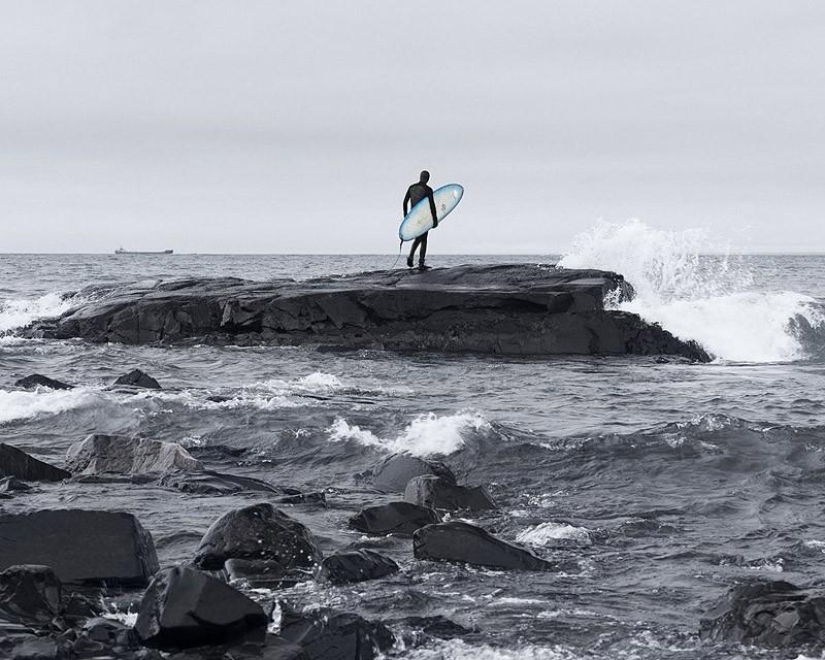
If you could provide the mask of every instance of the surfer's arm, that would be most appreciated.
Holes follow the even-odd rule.
[[[403,215],[405,218],[408,212],[408,205],[410,201],[411,196],[410,195],[410,190],[408,189],[403,201]]]
[[[433,220],[433,228],[436,228],[438,226],[438,222],[436,208],[432,191],[428,191],[428,197],[431,211]]]

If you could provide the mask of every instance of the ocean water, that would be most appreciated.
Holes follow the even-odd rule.
[[[60,465],[69,446],[90,433],[122,433],[179,442],[199,452],[220,444],[246,450],[239,457],[204,458],[210,468],[327,493],[328,507],[285,507],[312,530],[325,552],[352,547],[372,547],[397,559],[403,570],[392,578],[340,588],[304,582],[282,594],[301,605],[329,605],[385,621],[408,641],[393,653],[404,658],[507,659],[785,657],[780,654],[699,640],[697,630],[702,613],[735,582],[762,576],[785,579],[801,585],[821,584],[825,559],[822,477],[825,472],[825,257],[726,255],[702,232],[669,233],[633,222],[600,226],[581,237],[566,255],[429,257],[432,264],[536,262],[617,270],[635,286],[637,298],[622,307],[702,345],[717,358],[709,364],[658,363],[650,357],[567,357],[535,359],[370,352],[334,354],[299,348],[193,346],[166,348],[23,339],[14,332],[34,319],[55,315],[74,304],[63,295],[93,284],[186,276],[303,277],[392,267],[395,256],[230,256],[0,255],[0,439]],[[409,539],[367,538],[346,528],[346,520],[362,506],[395,499],[373,493],[358,476],[388,453],[400,451],[446,461],[466,483],[487,485],[501,509],[471,520],[560,564],[564,570],[544,574],[506,573],[415,561]],[[202,497],[136,484],[55,484],[2,503],[8,512],[67,506],[131,511],[153,533],[162,565],[188,560],[209,523],[226,511],[262,499],[258,496]],[[426,639],[402,621],[406,616],[445,616],[472,631],[458,640]],[[165,389],[135,395],[106,389],[116,377],[137,366],[157,378]],[[68,392],[16,390],[14,380],[38,372],[80,386]]]

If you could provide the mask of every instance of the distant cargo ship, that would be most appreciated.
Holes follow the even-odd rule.
[[[161,251],[133,251],[125,250],[121,247],[115,250],[115,254],[122,255],[120,254],[135,255],[166,255],[173,254],[173,250],[169,249]]]

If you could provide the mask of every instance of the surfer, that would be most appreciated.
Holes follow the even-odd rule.
[[[412,184],[408,189],[403,202],[403,213],[405,218],[408,213],[408,205],[412,208],[419,202],[426,198],[428,199],[433,219],[433,228],[438,227],[438,222],[436,208],[432,189],[427,184],[431,174],[425,170],[421,172],[419,182]],[[415,239],[407,259],[407,266],[412,268],[414,264],[414,255],[416,250],[420,247],[419,258],[419,268],[426,268],[425,263],[428,231]]]

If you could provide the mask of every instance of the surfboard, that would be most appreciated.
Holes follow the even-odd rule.
[[[410,211],[401,223],[399,230],[399,237],[402,242],[412,240],[424,234],[433,227],[432,213],[429,204],[429,200],[425,198],[416,204]],[[460,184],[449,184],[435,190],[433,194],[436,209],[436,213],[439,223],[456,207],[462,198],[464,190]]]

